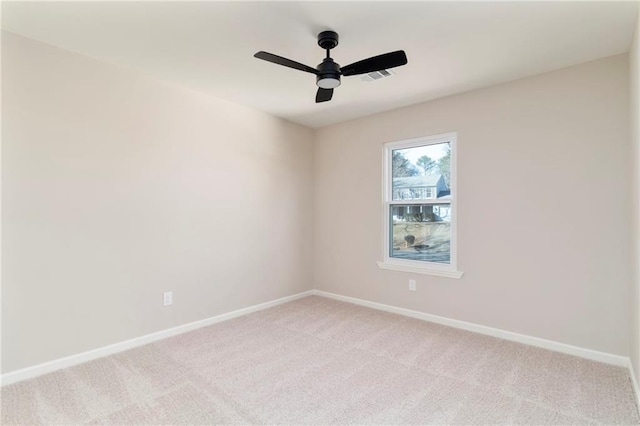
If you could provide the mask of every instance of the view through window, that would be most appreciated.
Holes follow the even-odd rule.
[[[400,146],[389,149],[391,174],[386,202],[387,206],[389,229],[389,257],[392,258],[446,264],[451,264],[452,210],[451,155],[452,148],[450,141],[437,141],[416,146],[414,142],[405,147]]]

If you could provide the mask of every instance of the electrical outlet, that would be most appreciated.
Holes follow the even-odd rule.
[[[416,280],[412,279],[410,280],[409,281],[409,290],[412,291],[416,291]]]
[[[163,305],[166,306],[172,305],[172,292],[170,291],[168,292],[164,292],[163,297]]]

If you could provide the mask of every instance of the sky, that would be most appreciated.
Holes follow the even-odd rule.
[[[417,165],[417,161],[421,156],[426,155],[436,162],[442,157],[447,154],[443,147],[448,143],[440,143],[442,144],[437,144],[405,149],[399,150],[412,164]]]

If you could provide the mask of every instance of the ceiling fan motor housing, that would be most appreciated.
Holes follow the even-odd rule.
[[[317,86],[322,88],[329,89],[337,87],[340,85],[340,75],[341,77],[340,66],[331,58],[325,58],[322,63],[317,66],[318,73],[316,77],[317,82]]]

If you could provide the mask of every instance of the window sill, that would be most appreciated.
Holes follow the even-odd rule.
[[[378,261],[377,264],[380,269],[392,270],[397,271],[430,275],[451,278],[460,279],[464,273],[463,271],[451,270],[441,270],[424,267],[402,264],[387,262]]]

